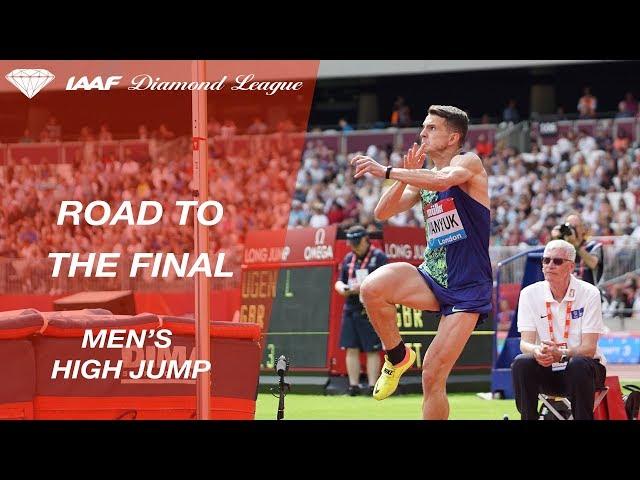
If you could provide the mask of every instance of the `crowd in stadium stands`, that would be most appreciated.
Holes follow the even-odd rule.
[[[570,210],[580,210],[585,223],[592,226],[591,233],[599,236],[630,235],[640,239],[640,229],[637,205],[640,205],[640,149],[620,130],[616,138],[612,138],[610,122],[604,121],[597,129],[594,137],[582,132],[561,134],[556,144],[544,146],[534,137],[530,152],[519,153],[512,148],[492,144],[482,133],[474,146],[467,145],[467,149],[474,151],[482,158],[489,177],[492,226],[491,245],[536,245],[548,242],[551,230]],[[373,222],[373,210],[380,194],[382,183],[366,177],[354,183],[348,160],[355,152],[343,156],[326,148],[320,139],[307,143],[297,181],[294,206],[289,226],[358,223],[369,224]],[[390,147],[386,149],[373,145],[365,152],[383,164],[401,166],[401,152]],[[412,211],[389,220],[396,225],[421,225],[423,221],[421,211],[417,207]]]
[[[193,243],[192,220],[184,227],[178,226],[175,200],[191,199],[192,156],[189,141],[177,158],[158,155],[141,162],[111,153],[99,158],[96,149],[89,148],[71,165],[30,164],[29,159],[11,162],[4,167],[3,194],[0,199],[0,258],[46,258],[49,252],[120,252],[153,251],[178,253],[191,251]],[[610,119],[599,122],[593,137],[583,132],[561,134],[555,145],[545,145],[535,136],[529,152],[519,152],[500,144],[495,145],[483,134],[474,145],[464,145],[481,157],[488,173],[491,204],[491,246],[539,245],[549,241],[551,229],[571,210],[579,210],[592,235],[629,235],[640,240],[640,146],[626,137],[622,128],[614,139]],[[298,171],[299,153],[285,134],[296,129],[288,119],[277,125],[278,137],[253,137],[246,147],[231,151],[225,140],[239,133],[233,121],[209,119],[209,136],[222,140],[210,143],[213,159],[209,164],[211,197],[226,206],[223,221],[212,229],[210,252],[230,252],[229,261],[241,262],[242,247],[247,230],[310,226],[315,227],[337,224],[346,227],[358,223],[372,230],[381,228],[372,213],[384,187],[381,181],[366,177],[354,181],[349,159],[356,153],[333,152],[319,139],[309,141],[303,146],[302,163]],[[76,199],[85,204],[93,200],[104,200],[115,206],[128,199],[135,205],[148,198],[161,202],[166,212],[156,226],[137,227],[124,224],[95,228],[85,225],[56,227],[56,218],[61,200]],[[372,145],[364,152],[384,165],[402,166],[402,152],[397,147]],[[421,208],[417,204],[413,209],[388,220],[394,226],[424,226]],[[176,137],[164,123],[151,133],[141,124],[137,137],[164,143]],[[102,125],[96,137],[87,125],[76,139],[95,146],[95,140],[109,141],[113,138],[108,125]],[[56,119],[51,116],[39,139],[58,140],[63,135]],[[394,120],[400,125],[410,121],[410,112],[402,98],[396,99]],[[586,116],[595,112],[597,101],[586,91],[579,104]],[[638,114],[637,102],[627,93],[619,108],[627,115]],[[261,118],[255,118],[248,128],[250,133],[263,134],[269,130]],[[518,119],[515,101],[510,101],[504,112],[505,118]],[[624,290],[626,297],[638,297],[637,281]],[[623,293],[612,299],[619,308]]]
[[[532,246],[544,244],[550,240],[551,231],[571,210],[579,211],[591,234],[599,236],[629,235],[640,242],[640,145],[633,143],[621,128],[614,139],[611,120],[602,120],[598,125],[593,136],[581,131],[561,134],[555,145],[543,145],[540,137],[533,136],[529,152],[519,152],[503,145],[493,145],[482,133],[474,145],[465,144],[465,150],[475,151],[482,159],[488,173],[491,204],[491,246]],[[377,179],[363,178],[355,182],[348,161],[356,152],[344,156],[328,150],[319,139],[308,143],[304,152],[289,223],[289,227],[362,224],[371,229],[380,228],[373,217],[373,212],[384,184]],[[631,277],[627,284],[619,286],[608,293],[607,306],[609,313],[626,308],[640,309],[639,278]],[[365,153],[384,165],[402,166],[400,150],[372,145]],[[417,204],[412,210],[391,218],[388,223],[399,226],[424,226],[421,209]],[[586,89],[579,105],[581,116],[590,117],[596,112],[597,100]],[[627,117],[638,113],[637,104],[630,93],[619,104]],[[518,121],[514,101],[510,101],[504,113],[505,120]]]
[[[9,161],[0,171],[4,194],[0,198],[0,257],[30,259],[47,258],[49,252],[78,252],[85,255],[91,252],[118,252],[124,256],[136,252],[171,252],[179,255],[193,250],[193,216],[189,217],[185,226],[179,226],[180,208],[175,206],[176,200],[191,200],[192,155],[190,142],[186,141],[179,154],[171,157],[162,154],[136,162],[126,154],[120,159],[113,152],[99,157],[96,143],[88,139],[82,155],[71,164],[32,164],[28,158]],[[227,271],[238,267],[242,259],[242,247],[247,230],[286,228],[300,153],[285,135],[253,137],[244,147],[232,149],[225,141],[211,141],[209,169],[210,177],[210,199],[219,201],[225,209],[222,221],[210,229],[211,253],[226,252],[225,267]],[[122,222],[97,228],[83,222],[75,227],[69,220],[62,226],[56,225],[61,200],[78,200],[85,206],[93,200],[103,200],[112,205],[112,214],[125,199],[131,201],[135,213],[142,200],[155,200],[162,204],[164,213],[159,222],[152,226],[132,226]],[[25,264],[21,268],[36,269],[42,266]],[[99,206],[95,217],[103,212]]]

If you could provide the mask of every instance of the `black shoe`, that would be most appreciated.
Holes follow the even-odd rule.
[[[366,395],[369,396],[373,396],[374,388],[374,386],[370,386],[366,388]]]
[[[356,396],[360,395],[360,388],[361,387],[352,385],[353,386],[349,386],[348,393],[349,396]]]

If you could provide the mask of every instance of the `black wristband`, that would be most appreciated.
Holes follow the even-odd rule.
[[[390,178],[390,174],[392,169],[392,166],[387,166],[386,169],[385,178],[388,179]]]

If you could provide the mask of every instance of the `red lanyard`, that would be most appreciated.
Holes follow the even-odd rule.
[[[571,314],[572,302],[567,302],[565,326],[563,338],[565,344],[568,342],[570,325],[571,321]],[[553,328],[553,320],[550,305],[551,307],[551,302],[546,302],[547,313],[547,317],[549,326],[550,337],[552,341],[558,343],[555,339]]]
[[[352,277],[353,279],[356,257],[357,259],[357,254],[353,251],[353,257],[349,267],[348,274],[348,279],[349,281]],[[370,246],[367,254],[363,260],[360,266],[360,269],[366,268],[366,266],[368,263],[373,251],[373,247]]]

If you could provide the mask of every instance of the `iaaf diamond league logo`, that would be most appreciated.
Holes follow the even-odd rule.
[[[55,76],[50,72],[44,69],[16,69],[6,75],[6,79],[16,87],[26,96],[30,99],[32,98],[41,90],[52,81],[54,80]]]

